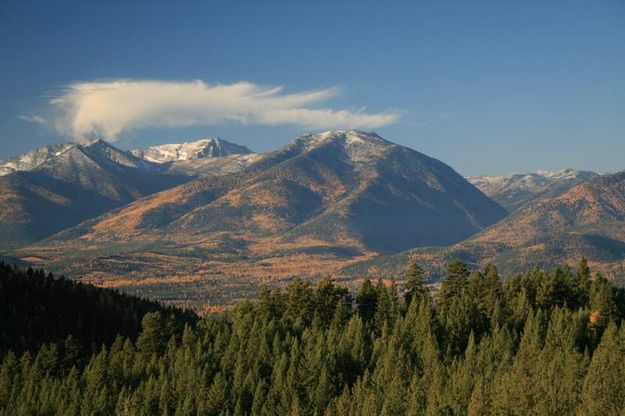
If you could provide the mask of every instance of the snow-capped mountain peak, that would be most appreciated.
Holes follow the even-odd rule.
[[[74,144],[70,143],[63,144],[45,145],[35,149],[31,150],[26,153],[0,161],[0,176],[6,175],[18,171],[26,171],[34,169],[55,157],[59,156],[68,150],[73,148]]]
[[[163,163],[196,159],[219,157],[236,154],[248,154],[253,152],[249,148],[229,142],[219,138],[211,138],[181,143],[167,144],[151,146],[147,149],[136,149],[132,151],[133,155],[155,163]]]
[[[531,173],[520,173],[501,176],[478,176],[466,178],[484,193],[508,209],[512,211],[533,199],[545,195],[553,195],[568,189],[579,183],[598,175],[594,172],[577,170],[568,168],[556,171],[539,170]]]
[[[289,147],[295,147],[305,153],[329,144],[334,144],[343,148],[345,153],[351,162],[364,162],[372,160],[380,156],[383,152],[394,144],[384,139],[373,132],[366,132],[358,130],[332,130],[324,132],[307,134],[299,137],[290,143]]]
[[[565,168],[557,171],[539,170],[528,173],[518,173],[500,176],[474,176],[467,179],[475,185],[485,186],[489,185],[494,186],[508,186],[510,185],[526,187],[530,187],[538,186],[546,182],[574,179],[580,177],[586,178],[596,176],[595,172],[585,171],[581,171],[569,168]]]

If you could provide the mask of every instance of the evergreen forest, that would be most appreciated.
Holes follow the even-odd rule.
[[[392,279],[373,281],[365,279],[354,293],[328,277],[315,283],[299,279],[285,287],[262,291],[255,302],[239,302],[230,312],[199,317],[193,312],[44,274],[42,270],[25,270],[0,264],[0,415],[341,415],[624,415],[625,405],[625,291],[591,270],[583,259],[577,267],[561,267],[551,271],[537,269],[515,276],[500,276],[495,266],[473,271],[460,261],[449,262],[444,280],[434,289],[426,284],[428,273],[416,264],[410,264],[400,285]]]

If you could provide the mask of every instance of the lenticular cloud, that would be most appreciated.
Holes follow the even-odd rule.
[[[285,94],[283,87],[265,87],[246,82],[213,85],[200,81],[182,82],[116,80],[108,82],[88,82],[71,84],[58,96],[52,99],[51,104],[59,111],[55,126],[61,133],[78,138],[94,134],[115,140],[121,132],[134,129],[166,127],[178,127],[227,123],[262,124],[266,125],[295,124],[310,128],[371,128],[391,124],[398,120],[399,115],[393,112],[373,113],[318,107],[322,103],[337,94],[334,88]]]

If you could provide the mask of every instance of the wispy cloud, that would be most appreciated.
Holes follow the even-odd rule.
[[[124,131],[146,128],[177,127],[226,123],[258,124],[267,125],[294,124],[309,128],[372,128],[395,123],[399,118],[398,112],[368,113],[363,109],[358,110],[323,108],[320,104],[337,95],[337,89],[333,88],[292,93],[286,93],[282,87],[266,87],[247,82],[228,84],[208,84],[202,81],[181,82],[159,81],[116,80],[108,82],[87,82],[71,84],[64,89],[61,94],[51,100],[51,104],[59,111],[54,123],[56,128],[63,134],[79,137],[96,134],[114,140]]]
[[[41,124],[45,124],[47,121],[43,118],[39,116],[35,115],[18,115],[17,117],[22,120],[30,123]]]

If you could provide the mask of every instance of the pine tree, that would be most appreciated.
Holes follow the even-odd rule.
[[[622,415],[625,410],[625,364],[623,358],[625,354],[625,331],[623,326],[619,331],[616,325],[612,323],[606,329],[599,345],[592,358],[583,386],[581,413],[588,416],[609,415]]]
[[[500,397],[502,408],[496,409],[498,413],[525,415],[526,414],[536,414],[535,406],[540,396],[538,373],[539,373],[539,359],[542,348],[543,321],[544,316],[540,310],[537,314],[530,313],[526,321],[518,352],[515,357],[513,365],[497,386],[499,390],[494,394]]]
[[[392,327],[399,313],[399,308],[397,294],[397,289],[394,280],[391,280],[390,286],[387,288],[382,279],[379,279],[375,287],[377,294],[377,301],[374,319],[375,327],[379,333],[382,331],[384,327]]]
[[[579,263],[577,269],[576,276],[576,280],[577,288],[576,293],[579,300],[578,303],[580,306],[585,305],[588,303],[590,295],[591,279],[591,273],[586,258],[582,258]]]
[[[443,311],[446,310],[454,299],[460,296],[467,286],[469,273],[465,264],[458,260],[452,260],[447,266],[446,274],[442,281],[438,302],[438,308]]]
[[[144,355],[149,356],[153,354],[159,355],[163,352],[167,341],[167,339],[164,328],[163,318],[159,312],[152,312],[145,315],[142,321],[142,331],[137,340],[137,347]]]
[[[606,327],[610,321],[615,320],[618,316],[618,306],[616,306],[614,289],[612,286],[602,275],[598,274],[595,280],[592,282],[590,294],[591,320],[591,324],[592,326],[601,330]]]
[[[414,261],[409,264],[409,265],[406,271],[406,278],[404,298],[406,305],[409,305],[412,300],[415,299],[420,302],[422,300],[427,298],[428,291],[424,284],[425,278],[424,270]]]
[[[319,317],[321,324],[324,328],[328,327],[335,315],[338,308],[346,307],[351,304],[351,297],[348,290],[343,287],[336,286],[330,277],[327,277],[321,280],[315,292],[315,314]]]
[[[369,279],[365,279],[359,290],[356,300],[357,309],[362,319],[366,322],[371,322],[375,315],[378,301],[378,292]]]
[[[70,334],[67,337],[64,342],[64,365],[66,368],[70,368],[74,365],[80,365],[82,360],[82,347],[79,341],[77,340]]]
[[[327,369],[325,365],[321,371],[313,396],[312,401],[314,413],[320,415],[324,413],[326,408],[331,400],[334,394],[334,387],[330,379],[329,371]]]
[[[4,358],[0,370],[0,410],[9,404],[15,384],[18,371],[18,362],[16,356],[10,351]]]
[[[216,374],[210,387],[206,394],[205,402],[203,404],[203,408],[208,415],[219,415],[226,405],[228,398],[228,387],[226,379],[222,372]]]
[[[266,392],[267,386],[263,378],[258,383],[255,390],[251,408],[251,415],[261,415],[265,401],[266,396]]]

